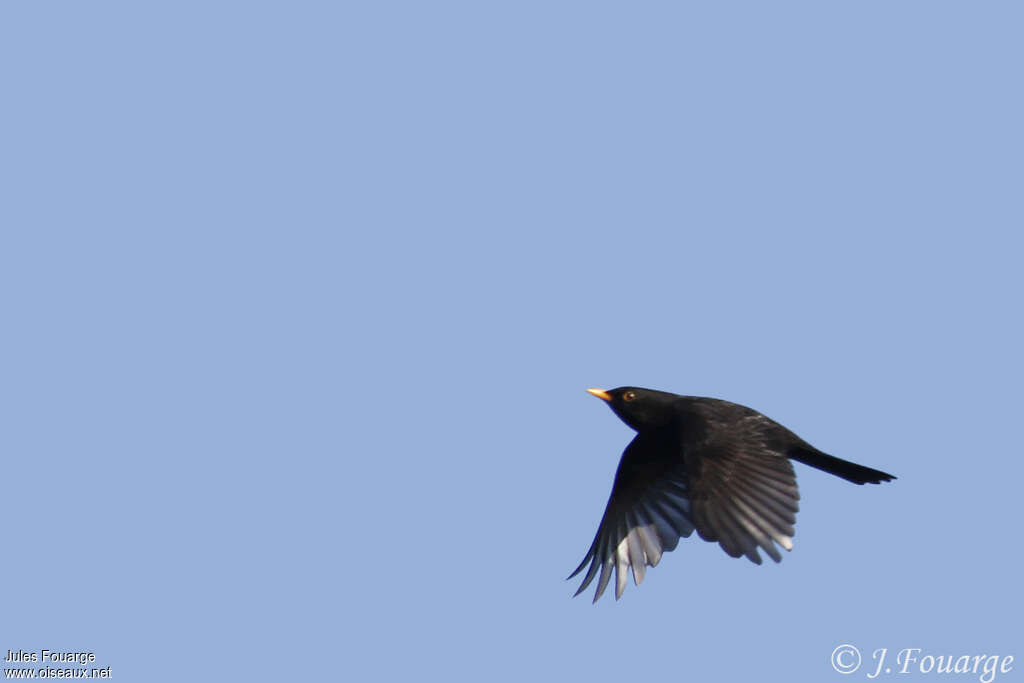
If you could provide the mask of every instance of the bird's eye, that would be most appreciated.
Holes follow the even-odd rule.
[[[636,396],[635,392],[631,391],[628,391],[623,394],[623,401],[629,402],[635,400]]]

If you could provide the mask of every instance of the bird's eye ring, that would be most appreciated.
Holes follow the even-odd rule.
[[[631,391],[628,391],[623,394],[623,401],[629,402],[635,400],[636,396],[635,392]]]

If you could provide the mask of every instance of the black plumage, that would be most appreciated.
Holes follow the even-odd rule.
[[[680,537],[688,537],[695,531],[706,541],[716,542],[732,557],[744,556],[761,565],[760,549],[777,562],[781,561],[780,547],[791,551],[799,495],[791,460],[795,460],[858,484],[888,482],[895,476],[822,453],[776,422],[747,407],[719,399],[685,396],[635,387],[624,387],[608,391],[592,389],[587,391],[605,400],[616,414],[638,433],[623,453],[606,509],[591,547],[570,580],[590,564],[577,596],[599,575],[594,602],[604,593],[614,569],[617,599],[622,595],[631,568],[636,585],[644,579],[646,565],[656,566],[663,552],[674,550]]]

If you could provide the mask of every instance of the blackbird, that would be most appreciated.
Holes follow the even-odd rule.
[[[686,396],[636,387],[623,387],[611,390],[587,389],[589,393],[607,402],[616,415],[638,433],[622,454],[607,506],[590,549],[569,580],[591,565],[576,595],[580,595],[600,572],[594,603],[602,596],[615,569],[617,600],[625,588],[630,567],[637,586],[643,581],[646,565],[657,566],[663,552],[674,550],[680,537],[689,537],[695,529],[704,541],[716,542],[732,557],[744,556],[761,565],[760,547],[776,562],[782,561],[778,546],[791,551],[799,496],[791,459],[859,484],[894,480],[893,475],[831,456],[814,448],[782,425],[747,407],[719,399]]]

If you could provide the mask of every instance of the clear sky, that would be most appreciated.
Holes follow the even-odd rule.
[[[404,2],[4,3],[0,9],[2,377],[3,594],[0,651],[91,651],[116,680],[687,681],[728,680],[857,681],[834,672],[828,658],[838,644],[938,654],[1014,654],[1020,661],[1002,680],[1021,680],[1021,357],[1024,4],[889,0],[885,2],[560,3]],[[824,451],[897,474],[895,483],[860,487],[797,464],[802,496],[794,550],[778,565],[754,566],[694,537],[683,542],[620,601],[570,598],[578,583],[563,580],[588,550],[630,430],[584,389],[628,384],[730,399],[766,412]]]

